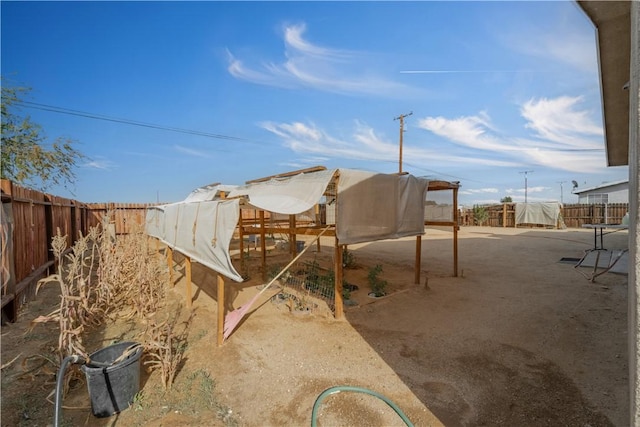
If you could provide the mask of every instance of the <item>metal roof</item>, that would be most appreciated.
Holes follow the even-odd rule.
[[[628,179],[627,179],[616,181],[604,183],[600,185],[586,188],[579,190],[575,190],[571,192],[574,194],[580,194],[586,192],[605,188],[610,187],[617,185],[623,184],[627,183],[628,185],[629,181]]]

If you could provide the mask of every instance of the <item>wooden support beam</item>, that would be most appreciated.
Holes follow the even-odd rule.
[[[293,233],[297,235],[306,235],[313,236],[317,235],[321,232],[323,232],[323,228],[317,227],[281,227],[265,226],[265,233],[276,234],[289,234]],[[255,232],[256,228],[252,227],[242,227],[242,234],[251,234]],[[323,236],[335,236],[335,229],[330,229],[323,233]],[[440,223],[435,223],[435,225],[447,225],[453,223]]]
[[[296,227],[296,220],[295,215],[289,215],[289,228],[290,226],[289,239],[290,245],[289,249],[292,256],[294,256],[297,254],[297,250],[296,235],[295,231]]]
[[[506,228],[507,226],[506,222],[507,216],[507,205],[508,204],[504,203],[503,204],[502,218],[503,228]]]
[[[220,346],[223,344],[224,336],[224,320],[225,316],[224,309],[224,277],[219,272],[217,275],[217,307],[218,311],[217,322],[217,345]]]
[[[343,265],[342,261],[343,255],[343,245],[340,245],[338,240],[336,237],[335,242],[335,261],[334,265],[335,277],[335,289],[334,293],[335,305],[335,319],[342,319],[344,315],[343,296]]]
[[[414,283],[419,285],[420,281],[421,259],[421,250],[422,236],[418,235],[420,236],[416,236],[416,242],[415,265],[415,278]]]
[[[241,271],[244,271],[244,263],[245,265],[244,256],[244,238],[243,215],[243,211],[244,210],[240,209],[240,215],[238,231],[239,233],[239,245],[240,259],[240,263]]]
[[[186,273],[185,271],[186,281],[186,295],[187,307],[190,308],[192,307],[192,280],[191,282],[192,276],[192,262],[190,257],[185,256],[185,267]]]
[[[169,278],[171,286],[175,286],[173,278],[173,251],[171,247],[167,246],[167,261],[169,273]]]
[[[265,222],[265,214],[264,210],[260,210],[259,214],[260,224],[260,237],[261,251],[262,281],[266,280],[267,276],[266,265],[266,245]]]

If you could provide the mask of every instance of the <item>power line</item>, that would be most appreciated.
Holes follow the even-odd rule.
[[[524,174],[525,182],[525,203],[527,203],[527,175],[534,172],[533,170],[529,170],[527,171],[523,171],[518,173]]]
[[[125,124],[174,132],[206,137],[211,138],[238,141],[249,142],[249,140],[243,138],[194,130],[172,127],[165,126],[137,121],[128,119],[118,118],[92,113],[55,106],[25,101],[20,101],[15,104],[34,109],[76,116]]]
[[[401,121],[400,122],[399,145],[399,174],[402,174],[402,165],[403,143],[404,122],[404,118],[413,114],[413,112],[411,112],[407,114],[403,114],[393,119]]]

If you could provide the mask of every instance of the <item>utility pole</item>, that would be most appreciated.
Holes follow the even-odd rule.
[[[558,183],[560,184],[561,194],[561,204],[563,204],[563,183],[568,182],[566,181],[559,181]]]
[[[529,173],[533,173],[535,171],[530,170],[528,171],[524,171],[519,173],[524,174],[525,180],[525,203],[527,203],[527,193],[528,189],[527,184],[527,176]]]
[[[411,111],[410,113],[401,115],[393,119],[398,121],[399,119],[400,123],[399,145],[399,174],[402,174],[402,164],[403,142],[404,122],[404,118],[413,114]]]

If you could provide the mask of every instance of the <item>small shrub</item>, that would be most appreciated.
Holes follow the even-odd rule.
[[[369,270],[368,276],[368,280],[371,290],[374,295],[378,297],[386,295],[387,281],[382,279],[378,277],[382,270],[382,266],[378,264]]]
[[[348,251],[349,250],[345,247],[342,254],[342,259],[343,267],[347,269],[351,269],[356,268],[356,261],[355,257],[352,252]]]

